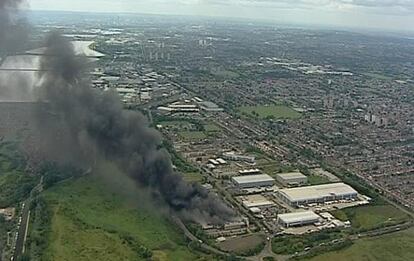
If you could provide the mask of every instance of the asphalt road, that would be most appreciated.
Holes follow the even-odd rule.
[[[18,231],[17,238],[16,242],[13,256],[13,260],[15,261],[21,256],[24,254],[25,244],[26,239],[28,231],[28,227],[30,214],[30,205],[33,195],[33,193],[37,192],[41,192],[43,188],[43,177],[41,177],[39,182],[32,190],[28,199],[24,201],[24,207],[22,211],[21,220]]]
[[[13,258],[13,260],[17,260],[23,253],[27,230],[28,226],[27,225],[29,221],[29,215],[30,211],[29,206],[29,200],[24,201],[24,207],[22,211],[21,222],[19,225],[18,234],[16,242],[15,247]]]

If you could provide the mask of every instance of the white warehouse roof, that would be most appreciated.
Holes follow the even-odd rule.
[[[247,183],[264,182],[274,182],[274,179],[270,176],[266,174],[262,174],[258,175],[253,175],[237,176],[232,178],[236,183],[241,184]]]
[[[277,174],[277,176],[285,180],[293,179],[304,178],[308,178],[305,175],[300,172],[291,172],[287,173],[283,173]]]
[[[357,191],[350,186],[346,184],[342,183],[334,183],[332,184],[328,184],[295,188],[282,189],[280,192],[282,194],[292,202],[300,201],[304,201],[314,199],[318,199],[328,197],[337,196],[341,196],[357,194]]]
[[[305,211],[303,212],[298,212],[283,214],[279,214],[278,217],[279,220],[286,224],[299,223],[303,223],[311,221],[315,221],[319,220],[320,216],[319,216],[312,211]]]

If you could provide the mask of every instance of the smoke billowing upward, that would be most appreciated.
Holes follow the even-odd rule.
[[[25,1],[21,0],[0,0],[0,68],[4,62],[6,56],[19,52],[27,42],[29,29],[28,25],[26,21],[19,11],[19,6]],[[29,77],[22,77],[20,73],[14,72],[10,73],[0,72],[0,101],[4,100],[8,101],[13,100],[30,100],[30,94],[28,94],[28,84],[34,80]],[[11,60],[8,61],[15,66],[19,66],[19,64]]]
[[[188,218],[200,221],[217,223],[231,219],[233,212],[226,205],[199,185],[186,183],[179,175],[173,172],[169,155],[165,150],[159,149],[161,142],[160,134],[149,127],[145,117],[140,113],[123,110],[118,96],[110,91],[104,92],[91,88],[88,78],[84,73],[87,71],[85,59],[75,56],[71,43],[57,33],[52,33],[46,41],[46,52],[41,61],[41,69],[40,77],[42,82],[39,92],[40,100],[47,101],[52,110],[60,115],[69,132],[70,137],[74,140],[70,144],[75,144],[82,155],[83,161],[92,165],[98,158],[113,162],[125,173],[131,177],[138,185],[148,187],[174,210]],[[45,120],[41,116],[40,121]]]
[[[13,52],[18,50],[25,42],[27,38],[28,34],[27,24],[24,19],[20,15],[19,17],[18,8],[24,1],[22,0],[0,0],[0,54],[3,52]]]
[[[113,92],[103,92],[92,88],[87,75],[88,69],[86,57],[75,56],[73,45],[58,33],[52,33],[47,37],[45,53],[40,60],[40,71],[37,77],[39,81],[35,92],[39,105],[39,110],[35,113],[40,132],[44,133],[42,143],[47,143],[45,155],[51,155],[50,160],[56,160],[57,155],[71,162],[86,167],[91,166],[97,169],[99,162],[109,162],[113,164],[135,182],[137,187],[149,189],[152,195],[164,202],[172,209],[184,217],[203,222],[220,223],[233,218],[233,211],[220,201],[217,196],[212,195],[199,185],[185,183],[180,175],[173,172],[169,155],[164,149],[160,149],[161,137],[158,132],[148,127],[148,123],[143,115],[137,112],[123,110],[119,97]],[[24,23],[17,15],[17,9],[24,0],[0,0],[0,55],[14,53],[22,43],[27,42],[28,34]],[[10,82],[4,81],[0,78],[0,100],[5,97],[23,96],[16,89],[33,90],[24,75],[16,74],[17,81]]]

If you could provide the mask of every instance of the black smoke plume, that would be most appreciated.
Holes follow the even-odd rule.
[[[220,223],[232,218],[233,212],[215,196],[209,193],[199,185],[186,183],[180,176],[172,171],[171,162],[168,154],[164,149],[160,149],[161,139],[159,133],[149,127],[145,117],[140,113],[123,110],[118,96],[114,93],[101,91],[93,89],[87,76],[88,68],[86,59],[75,55],[73,48],[70,42],[57,33],[53,33],[47,37],[46,50],[41,60],[40,85],[35,91],[41,108],[36,113],[39,129],[43,134],[43,143],[47,144],[46,149],[49,153],[51,159],[65,159],[80,166],[98,168],[99,162],[107,161],[115,164],[123,172],[136,182],[137,187],[149,188],[154,196],[164,202],[173,210],[187,218],[205,222]],[[0,60],[3,54],[9,55],[14,53],[28,40],[28,32],[26,24],[19,14],[18,7],[25,1],[21,0],[0,0]],[[23,86],[18,86],[0,81],[0,99],[5,97]],[[22,79],[14,82],[20,85],[28,85],[24,75],[16,75]],[[48,108],[43,108],[46,103]]]
[[[20,15],[18,11],[20,5],[25,1],[21,0],[0,0],[0,54],[10,52],[14,52],[23,46],[27,39],[28,33],[27,23],[24,18]]]
[[[19,6],[25,2],[22,0],[0,0],[0,67],[1,67],[6,57],[22,50],[27,42],[29,29],[28,24],[26,20],[19,10]],[[7,101],[12,100],[28,100],[29,98],[27,86],[30,81],[27,77],[21,77],[21,73],[11,72],[0,72],[0,101],[5,100]],[[14,64],[13,60],[8,62]]]
[[[233,215],[232,211],[214,195],[208,192],[199,185],[186,183],[179,175],[173,172],[170,158],[167,152],[160,148],[161,142],[160,134],[153,129],[149,128],[146,119],[141,113],[123,110],[119,97],[111,91],[101,91],[92,88],[86,73],[88,71],[86,58],[77,57],[70,42],[57,33],[52,33],[46,41],[46,51],[41,61],[39,99],[48,102],[49,109],[60,116],[72,140],[71,144],[76,146],[83,161],[93,167],[95,163],[103,160],[115,163],[118,168],[128,175],[140,186],[149,188],[172,209],[186,217],[198,221],[220,223],[231,219]],[[65,148],[59,147],[55,149],[65,150]],[[41,116],[40,123],[45,120]]]

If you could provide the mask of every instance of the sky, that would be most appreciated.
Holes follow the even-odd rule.
[[[374,28],[379,29],[405,31],[414,31],[414,0],[28,0],[30,8],[34,10],[47,10],[101,12],[131,12],[149,14],[162,14],[229,17],[268,20],[286,24],[320,25],[334,27]]]

